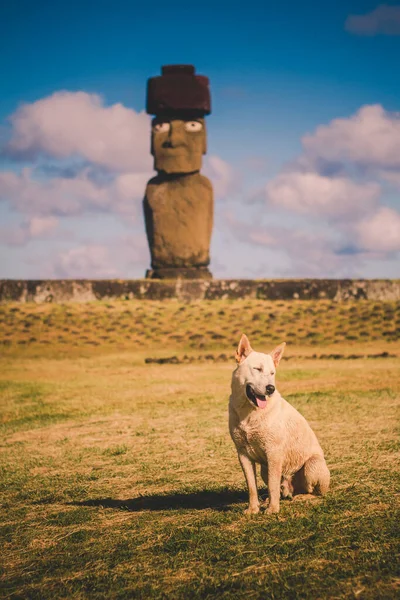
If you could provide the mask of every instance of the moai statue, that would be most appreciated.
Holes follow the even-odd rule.
[[[151,268],[145,275],[150,278],[183,278],[192,279],[212,277],[208,267],[210,261],[209,250],[213,221],[213,194],[211,182],[201,174],[202,156],[206,151],[206,130],[204,116],[210,114],[210,102],[209,81],[207,77],[196,75],[192,65],[171,65],[162,67],[162,75],[148,79],[146,112],[155,116],[152,122],[151,150],[157,175],[147,183],[144,201],[144,211],[146,230],[151,256]]]

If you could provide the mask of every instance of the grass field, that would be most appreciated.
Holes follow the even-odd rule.
[[[399,534],[399,436],[400,374],[399,305],[392,302],[360,302],[338,304],[330,301],[282,302],[238,300],[183,304],[176,302],[121,302],[57,305],[10,304],[0,306],[1,355],[0,362],[1,432],[0,455],[1,491],[1,597],[38,599],[125,598],[225,598],[311,598],[396,598],[400,591],[398,544]],[[331,472],[331,490],[324,499],[298,499],[282,502],[279,516],[244,516],[247,499],[244,480],[227,427],[227,408],[234,349],[243,331],[257,350],[268,351],[281,341],[287,340],[286,359],[278,370],[277,384],[282,394],[308,419],[321,441]],[[169,358],[173,364],[148,362]]]

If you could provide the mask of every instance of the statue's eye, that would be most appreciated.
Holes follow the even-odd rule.
[[[186,121],[185,123],[185,127],[186,131],[191,132],[197,132],[202,130],[203,126],[201,122],[197,121]]]
[[[169,131],[170,129],[170,123],[168,122],[164,122],[160,123],[157,123],[153,125],[153,131],[156,133],[165,133]]]

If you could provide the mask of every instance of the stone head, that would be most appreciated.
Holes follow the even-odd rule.
[[[211,112],[209,86],[208,78],[200,75],[195,75],[195,68],[190,65],[171,65],[162,67],[162,75],[148,79],[147,98],[147,113],[155,115],[152,123],[151,152],[154,157],[154,169],[169,174],[179,174],[190,173],[201,170],[202,156],[206,151],[206,130],[204,116]]]
[[[153,121],[152,125],[151,146],[151,152],[154,157],[154,166],[155,170],[169,173],[188,173],[200,170],[202,162],[202,155],[206,153],[206,135],[205,120],[202,118],[184,118],[174,117],[170,118],[156,117]]]

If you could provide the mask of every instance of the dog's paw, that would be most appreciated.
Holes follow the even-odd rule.
[[[249,506],[248,508],[244,510],[244,514],[248,515],[257,514],[260,512],[260,507],[258,506]]]
[[[286,479],[282,482],[280,492],[280,497],[283,501],[283,499],[291,500],[293,499],[293,495],[294,489],[292,483]]]
[[[275,514],[279,513],[279,505],[269,505],[266,511],[267,514]]]
[[[285,495],[281,493],[281,497],[280,495],[281,500],[288,500],[292,501],[293,499],[293,495],[290,493],[286,493]]]

